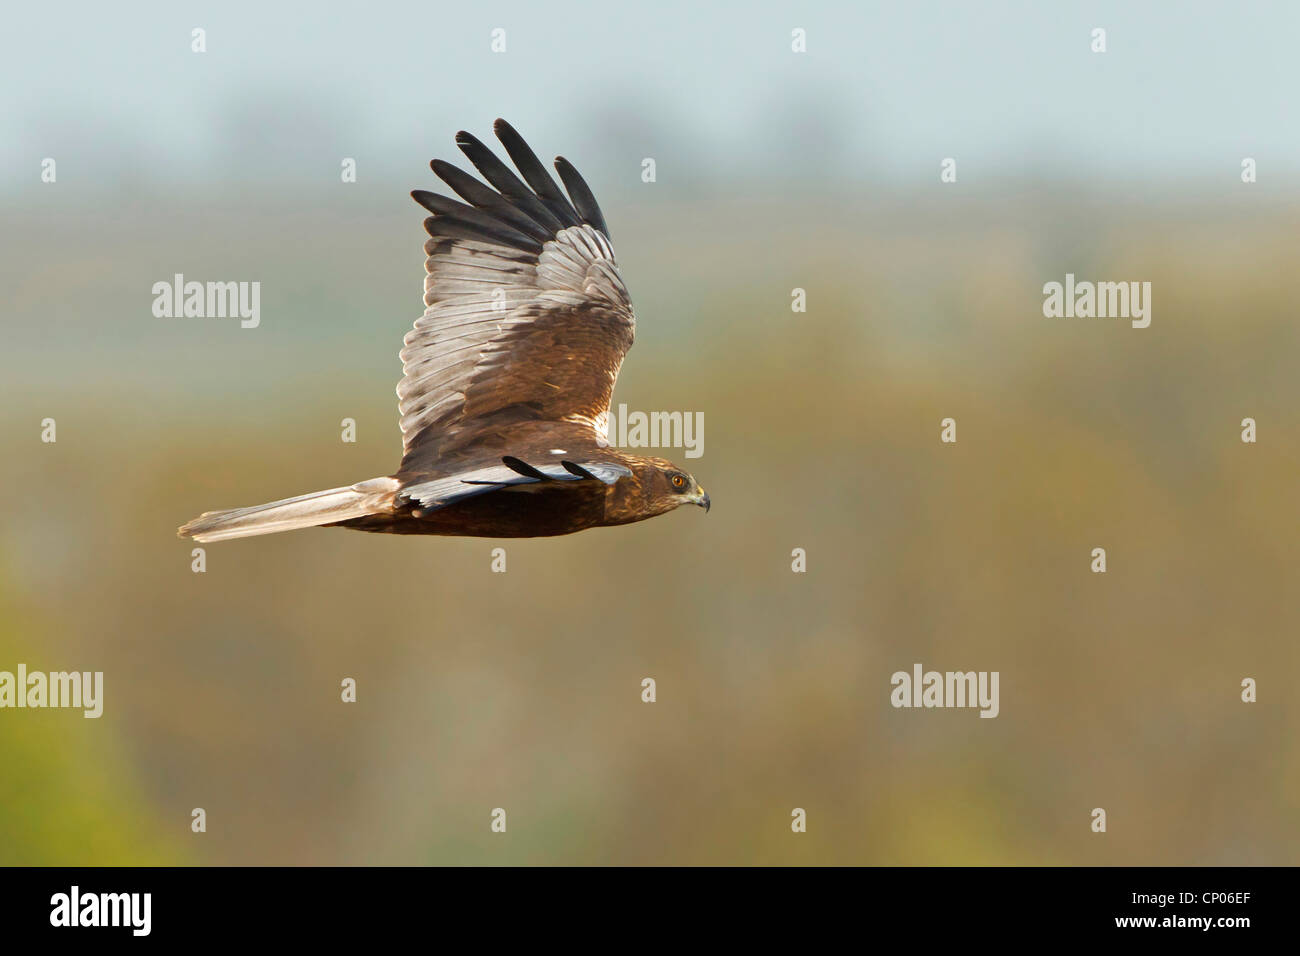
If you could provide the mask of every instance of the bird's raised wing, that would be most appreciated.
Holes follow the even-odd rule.
[[[425,314],[417,320],[401,352],[405,373],[397,389],[404,442],[403,473],[436,473],[438,458],[486,434],[522,421],[564,421],[589,425],[603,440],[611,394],[624,356],[634,339],[634,318],[627,290],[618,272],[604,219],[586,183],[564,158],[554,163],[568,194],[567,198],[514,128],[498,118],[493,129],[521,174],[523,181],[474,136],[460,131],[456,142],[493,189],[452,165],[435,159],[431,168],[464,202],[420,190],[411,195],[433,214],[424,224],[431,237],[426,243]]]

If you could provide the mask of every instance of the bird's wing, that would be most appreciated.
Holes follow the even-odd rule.
[[[590,426],[603,442],[610,400],[619,368],[634,336],[634,318],[627,290],[618,272],[605,221],[586,183],[568,161],[558,157],[554,164],[568,192],[567,198],[514,128],[498,118],[493,129],[521,174],[523,181],[477,139],[465,131],[457,134],[457,144],[493,188],[445,162],[434,160],[431,168],[464,202],[419,190],[411,195],[433,214],[424,224],[431,237],[426,243],[425,314],[417,320],[401,352],[405,373],[397,389],[404,442],[403,473],[435,473],[439,456],[473,443],[476,437],[522,421],[566,421]]]
[[[400,497],[417,504],[427,510],[435,510],[464,499],[514,486],[561,482],[598,481],[609,485],[633,473],[628,467],[613,461],[592,461],[578,462],[567,460],[533,465],[511,456],[503,456],[499,463],[406,486],[400,493]]]

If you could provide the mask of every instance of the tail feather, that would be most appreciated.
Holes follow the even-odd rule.
[[[351,486],[325,490],[255,506],[204,513],[178,529],[179,537],[191,537],[200,542],[211,542],[313,527],[390,511],[397,482],[391,478],[376,478]]]

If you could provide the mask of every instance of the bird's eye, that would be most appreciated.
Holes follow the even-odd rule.
[[[686,480],[681,474],[676,474],[671,477],[671,483],[674,488],[681,489],[686,486]]]

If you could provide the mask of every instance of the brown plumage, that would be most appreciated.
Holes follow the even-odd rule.
[[[404,453],[396,474],[254,507],[206,513],[180,528],[178,534],[204,542],[317,526],[337,526],[384,533],[522,537],[549,536],[642,520],[690,503],[708,508],[711,500],[691,475],[665,459],[631,456],[609,446],[605,434],[612,391],[624,356],[633,343],[635,320],[627,292],[617,268],[607,226],[588,186],[565,159],[554,161],[568,197],[513,128],[499,118],[493,127],[522,180],[471,134],[459,132],[455,141],[491,186],[438,159],[431,168],[464,202],[416,189],[411,196],[434,215],[427,219],[425,311],[403,342],[403,377],[397,388]]]

